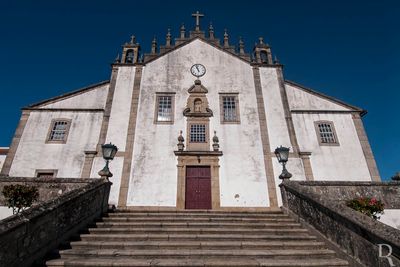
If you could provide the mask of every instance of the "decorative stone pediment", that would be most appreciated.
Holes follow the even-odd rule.
[[[213,113],[211,109],[209,109],[209,104],[206,95],[208,91],[205,87],[201,85],[201,81],[199,80],[195,80],[195,84],[191,87],[190,87],[188,91],[190,95],[189,96],[187,102],[186,107],[183,112],[184,116],[189,117],[212,117]]]

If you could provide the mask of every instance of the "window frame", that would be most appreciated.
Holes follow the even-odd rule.
[[[223,124],[239,124],[241,123],[240,118],[240,112],[239,97],[239,93],[233,92],[229,92],[231,93],[219,93],[220,109],[220,123]],[[225,120],[224,100],[224,97],[234,97],[235,101],[236,120],[232,121],[229,121]]]
[[[340,145],[334,124],[334,123],[335,122],[331,121],[324,120],[314,121],[314,125],[317,137],[318,142],[320,146],[338,146]],[[319,125],[322,124],[326,124],[330,125],[330,126],[335,142],[328,143],[324,142],[322,142],[322,139],[320,130]]]
[[[55,118],[57,119],[52,119],[47,135],[45,144],[64,144],[66,143],[68,138],[72,120],[71,119],[61,118]],[[66,122],[67,124],[65,131],[65,133],[62,140],[53,140],[49,139],[51,138],[54,127],[57,122]]]
[[[37,169],[36,168],[34,177],[37,178],[48,178],[46,179],[56,178],[57,176],[58,170],[56,169]],[[46,173],[52,173],[52,177],[39,177],[40,174],[44,174]]]
[[[154,124],[174,124],[175,112],[175,92],[156,92],[155,97],[154,119]],[[159,101],[160,97],[167,97],[171,97],[171,120],[169,121],[159,121],[158,118]]]

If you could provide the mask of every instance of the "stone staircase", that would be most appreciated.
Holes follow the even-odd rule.
[[[334,251],[327,249],[325,243],[320,241],[292,218],[280,211],[260,212],[229,212],[207,211],[163,211],[157,212],[131,211],[127,210],[110,213],[100,221],[96,223],[96,227],[88,229],[88,234],[80,234],[80,241],[71,242],[71,249],[59,250],[60,258],[47,261],[47,266],[185,266],[323,266],[349,266],[348,262],[338,258]]]

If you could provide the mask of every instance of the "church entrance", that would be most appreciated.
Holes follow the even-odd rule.
[[[186,177],[185,208],[188,209],[212,209],[211,198],[211,171],[210,166],[186,166]]]

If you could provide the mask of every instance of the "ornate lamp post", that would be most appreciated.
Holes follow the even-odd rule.
[[[279,179],[282,179],[284,182],[286,178],[287,179],[288,179],[292,177],[292,174],[288,172],[285,166],[288,160],[289,156],[289,152],[290,148],[288,148],[280,146],[281,147],[276,148],[274,152],[280,164],[281,163],[283,167],[282,173],[279,175]]]
[[[104,168],[97,173],[103,178],[106,178],[108,181],[108,178],[113,176],[109,169],[109,162],[111,159],[112,161],[115,156],[118,150],[117,146],[114,145],[110,143],[108,144],[103,144],[102,147],[102,151],[103,157],[106,161],[106,164]]]

